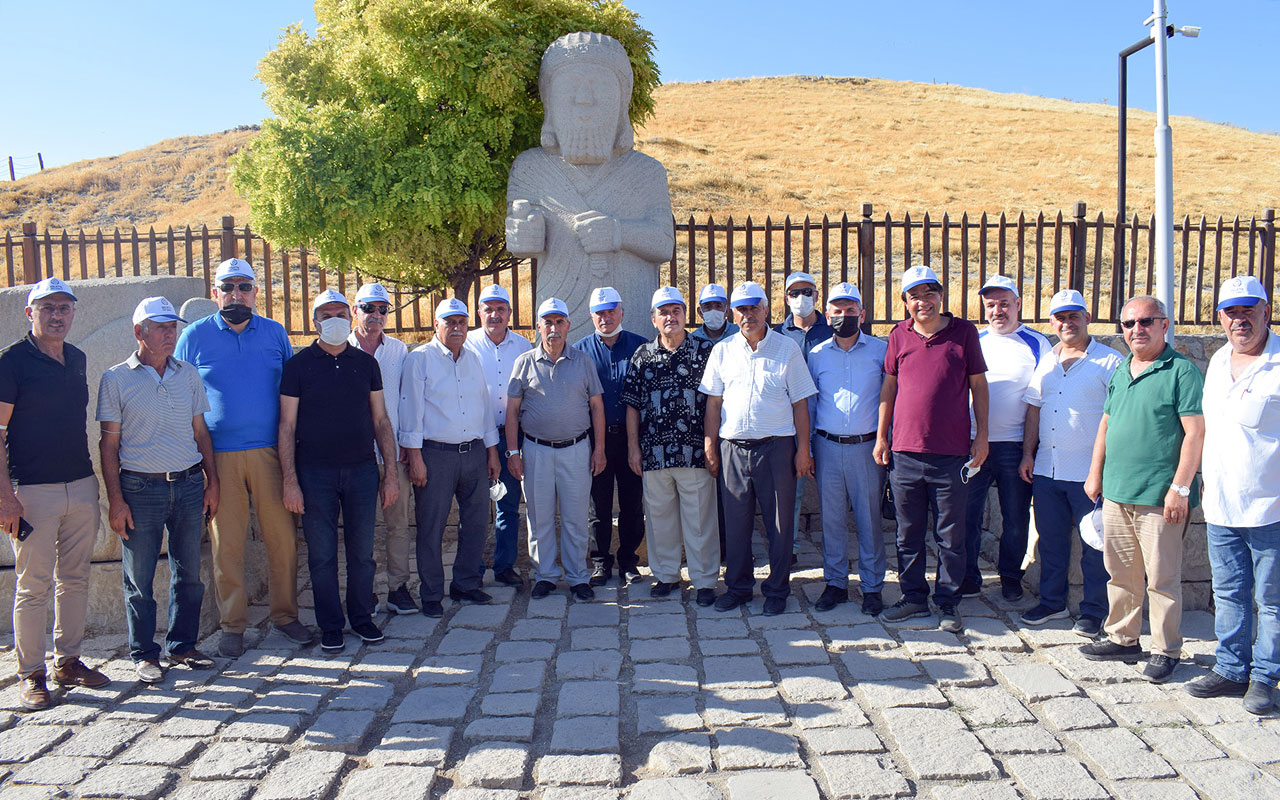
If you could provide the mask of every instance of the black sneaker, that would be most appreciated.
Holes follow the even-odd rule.
[[[835,586],[827,585],[824,589],[821,595],[815,604],[815,609],[820,612],[830,611],[837,605],[848,602],[848,593],[847,589]]]
[[[749,602],[752,596],[748,595],[736,595],[730,592],[726,592],[715,599],[714,606],[717,611],[726,612],[734,609]]]
[[[1038,626],[1050,621],[1069,617],[1069,612],[1065,609],[1053,609],[1041,603],[1020,615],[1020,620],[1023,624],[1033,626]]]
[[[645,576],[639,572],[637,568],[632,567],[620,571],[620,576],[621,582],[626,585],[645,581]]]
[[[786,602],[786,598],[782,597],[767,597],[764,601],[762,614],[766,616],[773,616],[782,614],[785,610]]]
[[[422,614],[431,618],[442,618],[444,614],[443,605],[441,601],[423,601]]]
[[[393,614],[413,614],[418,612],[418,609],[412,598],[405,584],[403,584],[388,594],[386,605],[388,611]]]
[[[525,581],[513,567],[509,567],[501,571],[494,573],[494,579],[499,583],[518,588],[523,588]]]
[[[321,650],[325,652],[335,653],[343,650],[345,646],[343,631],[337,630],[335,631],[323,631],[321,639]]]
[[[697,589],[696,596],[696,602],[698,606],[707,607],[715,603],[716,599],[714,589],[710,588]]]
[[[1189,695],[1199,698],[1207,698],[1225,696],[1240,697],[1244,696],[1248,688],[1248,682],[1239,682],[1228,679],[1211,670],[1204,675],[1188,683],[1185,688]]]
[[[658,581],[651,588],[649,593],[651,597],[658,598],[667,597],[674,591],[679,589],[679,583],[670,583]]]
[[[599,563],[593,566],[591,575],[588,582],[589,586],[605,586],[611,577],[612,570]]]
[[[931,612],[927,603],[912,603],[903,598],[892,606],[883,610],[879,616],[882,621],[893,623],[903,622],[909,619],[929,616]]]
[[[880,592],[864,592],[861,608],[862,613],[872,617],[876,616],[882,612],[884,608],[883,600]]]
[[[1080,652],[1087,660],[1096,661],[1123,661],[1129,663],[1135,663],[1142,658],[1143,652],[1139,644],[1127,645],[1121,645],[1107,639],[1085,645],[1080,648]]]
[[[1087,616],[1082,616],[1076,620],[1072,628],[1072,632],[1080,636],[1088,638],[1095,639],[1099,636],[1102,630],[1102,620],[1095,617]]]
[[[492,600],[492,596],[480,589],[462,590],[451,584],[449,591],[449,595],[452,600],[459,602],[467,602],[475,604],[489,604]]]
[[[1257,716],[1261,716],[1269,714],[1275,706],[1275,688],[1259,681],[1251,681],[1243,699],[1243,706],[1246,711]]]
[[[1141,676],[1148,682],[1159,684],[1168,681],[1179,663],[1179,659],[1168,657],[1162,654],[1151,654]]]
[[[362,640],[367,643],[381,643],[385,638],[381,630],[371,622],[364,622],[351,625],[352,631]]]
[[[982,593],[982,582],[980,581],[964,581],[959,588],[959,596],[963,598],[981,597]]]
[[[546,597],[555,590],[556,586],[553,582],[542,580],[538,580],[531,591],[531,599],[541,599]]]
[[[1022,599],[1024,595],[1024,591],[1020,579],[1012,578],[1001,578],[1001,593],[1003,598],[1007,601],[1014,602]]]
[[[956,633],[962,632],[964,628],[962,619],[954,605],[939,606],[939,626],[941,630]]]
[[[584,602],[593,600],[595,596],[592,587],[586,583],[578,584],[571,587],[570,591],[575,600]]]

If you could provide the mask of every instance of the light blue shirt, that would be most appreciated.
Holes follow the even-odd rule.
[[[843,350],[834,338],[821,342],[810,351],[807,364],[817,389],[814,428],[834,435],[847,436],[873,433],[877,430],[879,399],[884,376],[884,367],[887,342],[862,332],[856,342],[848,351]]]

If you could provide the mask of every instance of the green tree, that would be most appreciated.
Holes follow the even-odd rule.
[[[538,144],[543,112],[538,90],[540,59],[545,48],[560,35],[579,30],[600,32],[618,39],[628,51],[635,77],[629,113],[634,125],[651,115],[658,70],[652,59],[652,35],[639,26],[637,16],[617,0],[316,0],[316,34],[291,26],[258,65],[266,102],[275,116],[264,121],[260,135],[231,162],[234,185],[250,204],[252,222],[267,239],[285,247],[311,247],[324,263],[354,266],[369,275],[430,291],[450,287],[462,298],[479,274],[508,260],[503,241],[507,171],[518,153]]]

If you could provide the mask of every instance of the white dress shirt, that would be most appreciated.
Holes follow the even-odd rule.
[[[1045,336],[1021,324],[1010,334],[998,334],[988,326],[979,333],[979,341],[988,370],[986,374],[989,400],[988,413],[988,442],[1023,442],[1026,410],[1023,396],[1034,370],[1052,348]],[[971,437],[976,436],[971,407]]]
[[[1231,376],[1231,344],[1225,345],[1212,356],[1205,377],[1203,405],[1206,432],[1202,460],[1204,518],[1211,524],[1234,527],[1259,527],[1280,522],[1280,337],[1270,330],[1263,352],[1237,379]]]
[[[393,432],[398,430],[400,398],[400,383],[403,364],[408,354],[408,348],[403,342],[384,333],[381,342],[373,354],[379,365],[382,378],[384,403]],[[354,331],[348,336],[348,343],[358,349],[362,349]],[[379,464],[384,463],[385,458],[375,443],[375,455]],[[398,461],[398,452],[391,460]]]
[[[1026,404],[1040,408],[1039,443],[1032,473],[1057,480],[1083,483],[1088,477],[1094,443],[1101,420],[1109,383],[1113,372],[1124,361],[1120,353],[1092,338],[1084,355],[1065,370],[1060,362],[1061,345],[1042,357],[1027,386],[1023,398]]]
[[[488,389],[479,357],[464,346],[456,362],[450,351],[436,339],[411,351],[405,360],[401,382],[401,416],[398,439],[400,445],[407,448],[421,448],[424,440],[450,444],[460,444],[482,438],[486,446],[495,446],[499,441]]]
[[[884,366],[887,342],[861,332],[855,344],[847,351],[841,348],[834,337],[819,344],[810,351],[807,365],[818,391],[816,399],[813,427],[834,435],[847,436],[875,433],[877,429],[879,398],[884,376]]]
[[[785,335],[769,330],[753,351],[741,331],[718,343],[713,349],[704,372],[699,390],[710,396],[722,397],[721,423],[719,434],[720,438],[750,440],[779,436],[795,436],[792,405],[817,393],[799,346]]]
[[[482,326],[468,333],[465,346],[475,352],[480,360],[491,396],[493,411],[497,428],[505,425],[506,410],[508,397],[507,393],[513,364],[519,355],[531,349],[533,345],[524,337],[509,330],[501,343],[495,345]]]

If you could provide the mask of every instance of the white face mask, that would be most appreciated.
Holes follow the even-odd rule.
[[[351,331],[351,322],[341,317],[331,317],[318,323],[318,331],[320,340],[324,343],[333,346],[339,345],[346,342]]]
[[[621,330],[622,330],[620,325],[611,332],[607,333],[597,330],[597,335],[606,340],[612,339],[620,335]]]
[[[794,316],[800,318],[809,316],[814,311],[814,299],[810,296],[801,296],[788,299],[788,306]]]
[[[704,321],[707,328],[711,330],[721,330],[725,325],[726,319],[724,311],[718,310],[709,310],[702,313]]]

